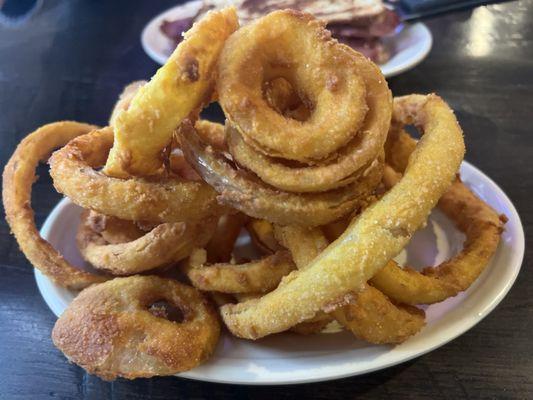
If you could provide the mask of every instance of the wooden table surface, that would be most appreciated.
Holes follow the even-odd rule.
[[[323,383],[282,387],[249,387],[204,383],[171,377],[109,383],[88,375],[81,369],[69,363],[52,344],[49,336],[56,318],[42,300],[35,284],[32,267],[18,249],[3,218],[0,222],[0,399],[34,399],[49,398],[72,399],[208,398],[231,399],[347,398],[410,399],[533,398],[533,276],[532,265],[533,247],[528,239],[524,264],[517,281],[505,300],[486,318],[470,331],[439,349],[407,363],[368,375]],[[48,122],[66,119],[105,124],[110,110],[123,86],[131,81],[150,77],[158,66],[145,55],[138,40],[142,28],[153,16],[173,5],[176,1],[46,1],[39,13],[26,24],[16,28],[0,27],[0,159],[3,166],[19,141],[37,127]],[[436,17],[426,21],[434,36],[434,46],[428,58],[417,68],[389,80],[394,94],[438,92],[454,108],[465,132],[468,160],[492,177],[511,198],[521,215],[527,238],[533,237],[533,39],[533,1],[514,1]],[[39,170],[41,178],[34,186],[33,205],[39,225],[60,198],[53,189],[45,168]]]

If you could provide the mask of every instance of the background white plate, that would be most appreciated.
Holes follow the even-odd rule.
[[[392,51],[393,56],[384,64],[380,66],[385,77],[390,77],[396,75],[414,67],[424,59],[430,51],[432,44],[432,37],[431,33],[425,24],[419,22],[414,24],[406,23],[404,28],[397,34],[385,40],[386,44]],[[174,43],[161,33],[159,28],[163,20],[172,20],[192,16],[194,16],[203,2],[196,0],[169,9],[152,19],[145,27],[141,35],[141,39],[142,47],[149,57],[160,64],[164,64],[174,48]]]
[[[492,261],[480,277],[469,290],[443,302],[427,307],[427,325],[421,332],[397,347],[372,345],[356,340],[350,333],[322,334],[303,337],[292,333],[277,334],[254,342],[239,339],[224,333],[214,356],[202,366],[177,376],[206,381],[241,384],[292,384],[327,380],[361,374],[385,368],[414,358],[445,344],[471,328],[488,314],[503,298],[511,287],[520,269],[524,252],[524,235],[520,219],[512,203],[498,186],[479,170],[465,162],[461,169],[463,180],[483,199],[499,212],[505,214],[509,219],[499,247]],[[426,228],[416,234],[407,250],[397,258],[400,262],[407,261],[415,267],[440,263],[461,248],[463,237],[443,215],[435,210]],[[75,245],[75,235],[81,209],[65,198],[54,209],[41,229],[41,235],[76,265],[84,265]],[[54,284],[37,270],[35,270],[36,281],[43,298],[54,313],[59,316],[76,294]]]

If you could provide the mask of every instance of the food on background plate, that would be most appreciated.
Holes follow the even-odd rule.
[[[464,186],[457,174],[464,152],[463,134],[452,111],[438,95],[410,95],[393,99],[386,82],[376,65],[353,49],[338,42],[314,16],[293,10],[276,11],[238,28],[233,7],[210,13],[187,33],[174,54],[149,83],[137,82],[125,88],[111,115],[109,127],[100,128],[75,122],[58,122],[41,127],[22,141],[4,169],[3,198],[8,222],[27,259],[55,283],[73,290],[84,288],[57,321],[51,337],[67,358],[104,379],[148,377],[173,374],[196,367],[214,353],[222,321],[237,338],[257,339],[278,332],[307,335],[320,334],[335,325],[370,343],[400,344],[423,329],[426,317],[419,305],[443,301],[472,285],[496,251],[505,220]],[[76,241],[83,258],[106,275],[83,271],[70,264],[40,236],[34,224],[30,198],[37,163],[57,148],[48,161],[55,188],[83,208]],[[467,237],[463,251],[440,265],[418,272],[393,261],[437,204]],[[202,120],[199,113],[209,101],[219,101],[225,113],[225,124]],[[340,18],[347,3],[341,2],[329,20],[329,27],[352,21]],[[247,235],[256,248],[252,258],[243,251],[238,235]],[[413,124],[423,136],[418,143],[402,129]]]
[[[382,39],[394,35],[400,26],[400,18],[394,11],[384,6],[381,0],[340,0],[333,1],[315,0],[202,0],[202,4],[195,15],[173,20],[164,20],[160,27],[161,32],[177,45],[183,40],[183,32],[187,31],[195,21],[201,20],[210,10],[218,9],[232,5],[236,6],[239,19],[243,25],[253,21],[279,9],[293,9],[310,13],[325,22],[335,38],[351,47],[378,64],[384,64],[391,56],[394,50],[387,47]]]

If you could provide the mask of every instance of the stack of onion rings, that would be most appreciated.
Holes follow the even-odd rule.
[[[127,87],[113,110],[108,127],[102,129],[74,122],[59,122],[42,127],[23,140],[4,169],[3,200],[9,224],[28,260],[56,283],[71,289],[85,288],[59,319],[53,331],[54,342],[71,360],[105,379],[145,377],[170,374],[196,367],[213,352],[221,329],[212,307],[198,290],[208,292],[230,332],[239,337],[253,339],[286,330],[302,334],[318,333],[335,320],[357,337],[372,343],[401,343],[424,327],[424,312],[415,306],[440,302],[468,288],[479,277],[497,248],[505,220],[469,190],[456,175],[464,153],[463,134],[450,108],[437,95],[412,95],[393,99],[380,70],[363,56],[333,40],[324,25],[309,15],[289,10],[275,12],[239,29],[234,8],[211,13],[191,29],[170,59],[148,83],[137,82]],[[33,220],[30,198],[37,163],[59,147],[49,160],[55,188],[84,209],[78,232],[78,246],[84,258],[107,275],[84,272],[71,265],[40,236]],[[419,272],[392,260],[406,245],[436,204],[466,236],[463,250],[449,260]],[[203,106],[217,97],[227,118],[225,125],[197,119]],[[246,232],[263,255],[258,259],[238,252],[243,243],[236,239]],[[181,271],[169,268],[163,274],[188,281],[194,288],[158,276],[132,276],[112,279],[112,275],[157,274],[181,261]],[[404,131],[404,125],[415,125],[424,137],[418,143]]]
[[[411,236],[425,221],[431,210],[450,185],[458,169],[464,153],[462,133],[453,113],[442,99],[435,95],[412,95],[396,99],[394,105],[395,118],[404,123],[414,123],[422,128],[424,137],[411,155],[404,175],[398,183],[375,204],[368,208],[352,222],[345,232],[316,258],[306,269],[291,274],[292,278],[260,299],[232,305],[224,305],[221,310],[224,321],[234,335],[254,339],[285,330],[296,324],[312,317],[319,311],[342,305],[349,301],[346,294],[360,291],[365,283],[408,243]]]
[[[197,126],[197,138],[186,126],[181,129],[181,140],[187,158],[200,175],[220,193],[219,200],[249,215],[276,223],[315,226],[334,221],[359,208],[379,183],[383,162],[382,153],[391,118],[391,95],[386,82],[378,68],[366,58],[332,39],[322,24],[309,15],[286,10],[273,13],[239,30],[229,38],[222,52],[217,83],[219,99],[227,118],[225,130],[230,159],[212,147],[206,148],[202,128]],[[335,116],[330,112],[335,103]],[[307,114],[294,110],[308,110]],[[336,60],[329,65],[326,60]],[[233,161],[240,169],[235,170]]]

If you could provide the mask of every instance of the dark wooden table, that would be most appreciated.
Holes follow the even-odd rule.
[[[434,352],[402,365],[364,376],[323,383],[284,387],[246,387],[196,382],[172,377],[107,383],[88,375],[81,369],[69,363],[52,344],[49,334],[56,319],[43,301],[36,287],[31,266],[20,252],[3,218],[0,227],[0,399],[33,399],[50,398],[73,399],[207,398],[280,399],[312,397],[319,398],[430,398],[434,399],[499,398],[533,398],[533,294],[532,245],[529,239],[522,271],[514,287],[496,310],[469,332]],[[40,11],[29,23],[16,29],[0,26],[0,157],[3,166],[21,138],[39,126],[51,121],[70,119],[105,125],[110,110],[123,86],[130,81],[150,77],[158,66],[144,54],[139,41],[141,29],[154,16],[177,1],[46,1]],[[464,129],[468,150],[466,159],[482,169],[502,187],[518,208],[528,237],[533,236],[533,123],[533,1],[518,1],[484,7],[439,17],[427,21],[434,35],[434,46],[428,58],[418,67],[389,81],[394,94],[437,92],[452,105]],[[41,178],[34,186],[33,204],[39,224],[59,199],[43,166],[40,172]]]

